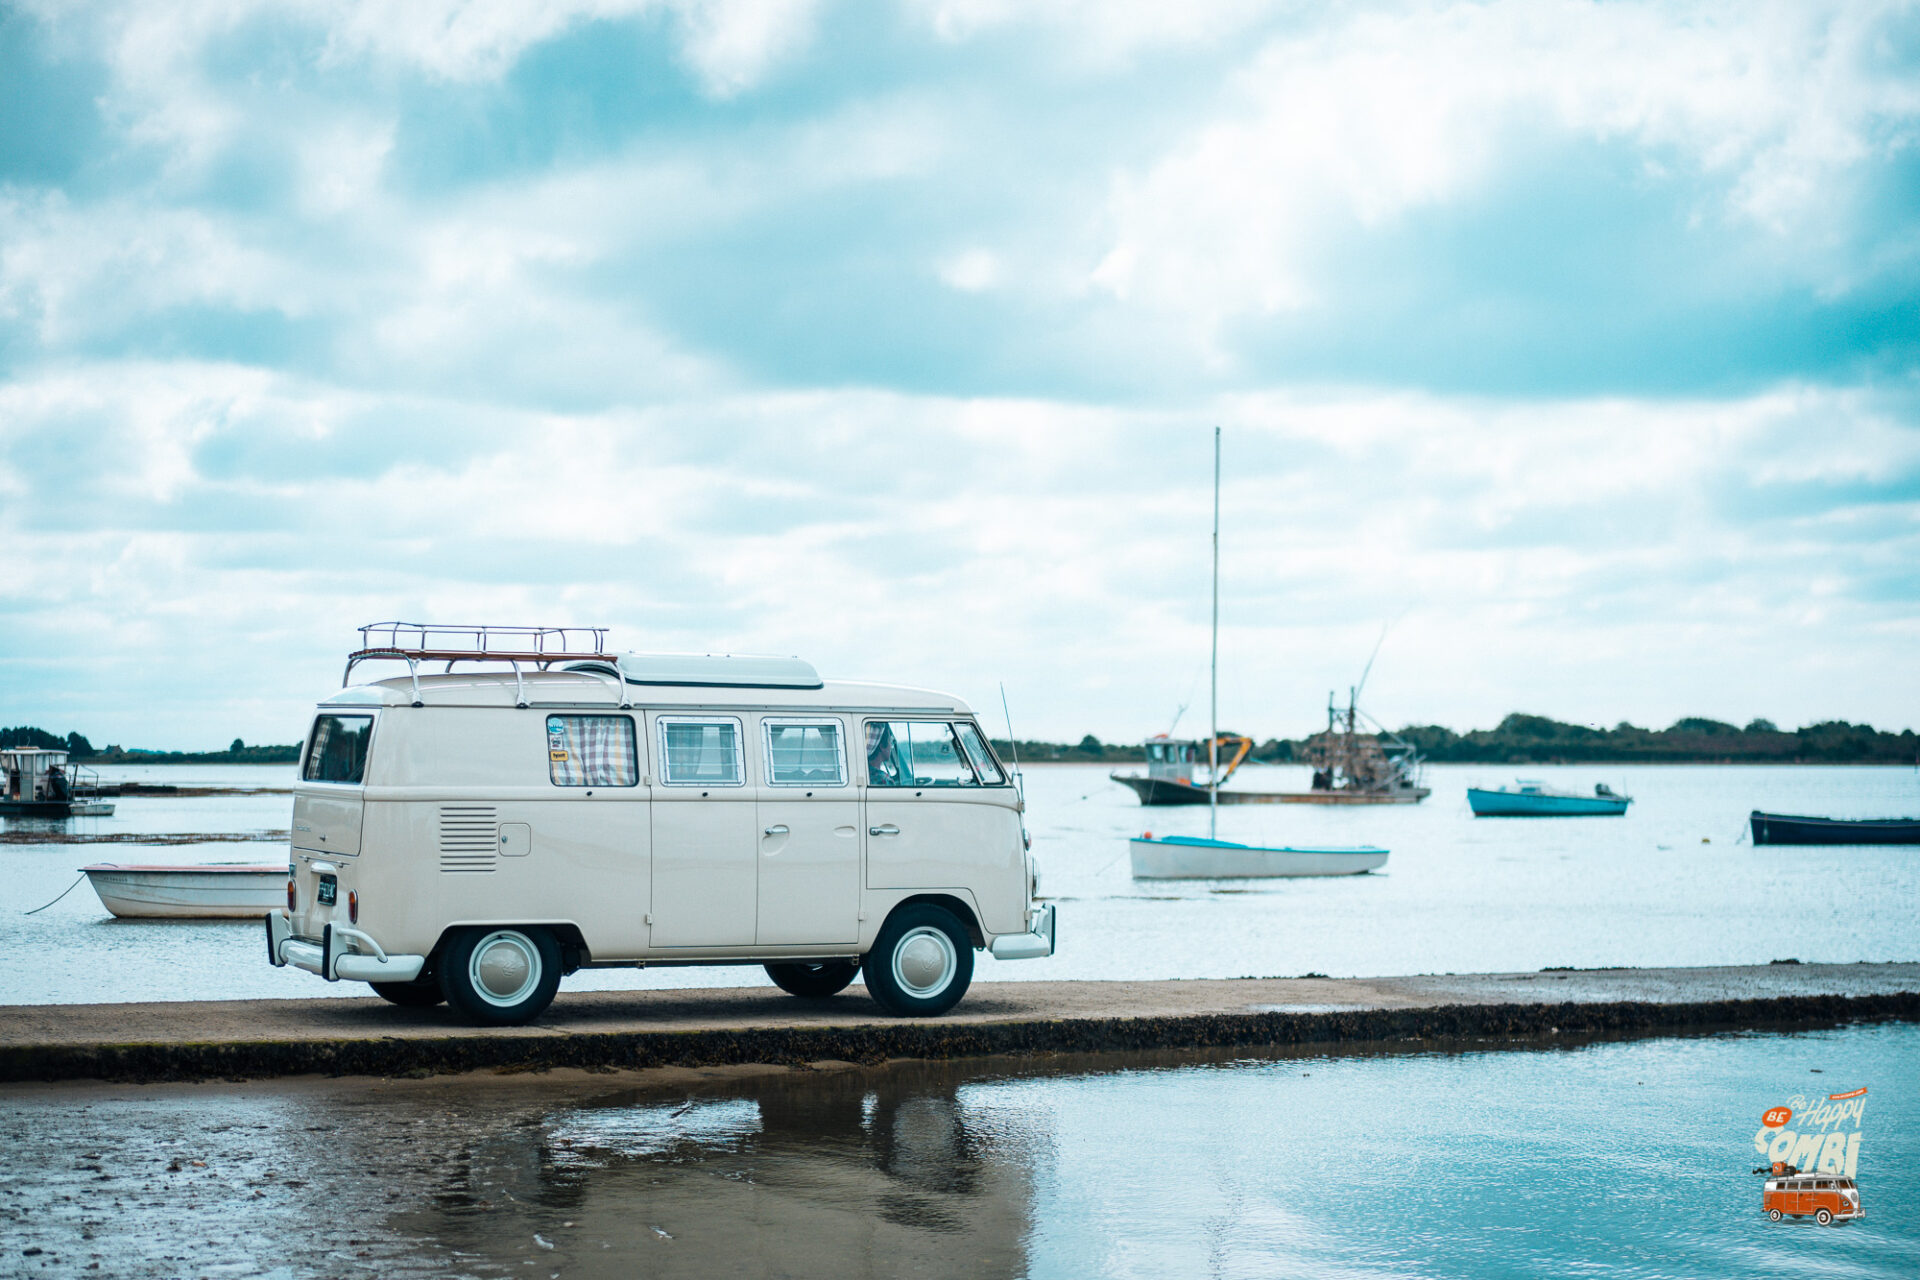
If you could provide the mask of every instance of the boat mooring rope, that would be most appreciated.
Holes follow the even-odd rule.
[[[46,909],[62,899],[88,877],[83,871],[80,876],[59,895],[51,901],[23,914],[30,916]]]

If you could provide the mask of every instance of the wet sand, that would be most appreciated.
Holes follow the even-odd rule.
[[[1920,1021],[1920,963],[1599,970],[1357,979],[1304,978],[1152,982],[1033,982],[979,984],[951,1015],[931,1020],[889,1018],[856,986],[832,1000],[809,1003],[769,988],[563,993],[543,1017],[528,1027],[502,1029],[461,1026],[446,1009],[402,1010],[376,998],[0,1007],[0,1081],[237,1079],[309,1074],[387,1076],[472,1071],[686,1067],[1105,1052],[1713,1029],[1810,1027],[1865,1020]]]

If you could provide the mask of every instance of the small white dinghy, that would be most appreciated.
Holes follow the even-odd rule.
[[[1133,878],[1140,879],[1209,879],[1330,876],[1361,874],[1386,865],[1389,850],[1376,847],[1310,848],[1253,846],[1214,839],[1176,836],[1156,837],[1149,834],[1129,840]]]
[[[82,867],[104,906],[117,918],[228,918],[257,920],[285,903],[288,872],[286,864],[129,865],[105,863]]]

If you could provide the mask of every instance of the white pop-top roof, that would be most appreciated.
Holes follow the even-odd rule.
[[[750,682],[744,677],[759,669],[746,663],[793,663],[810,675],[814,669],[796,659],[736,659],[696,656],[706,667],[657,663],[634,669],[623,654],[621,668],[626,677],[626,701],[640,707],[685,707],[691,709],[895,710],[970,715],[972,710],[959,698],[939,691],[880,683],[822,680],[815,674],[808,685]],[[614,708],[622,701],[605,666],[598,670],[504,672],[495,670],[419,676],[417,687],[422,705],[512,707],[522,697],[530,707]],[[414,700],[415,682],[403,675],[345,689],[320,702],[321,707],[409,706]],[[702,681],[635,680],[635,674],[656,677],[670,673],[708,675]],[[777,667],[761,678],[770,681],[782,673]],[[725,672],[737,678],[724,680],[712,678]],[[724,668],[712,667],[720,662],[741,664]],[[799,673],[788,667],[788,680]]]

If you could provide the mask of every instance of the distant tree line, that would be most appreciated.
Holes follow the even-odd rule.
[[[1761,718],[1743,727],[1700,717],[1686,717],[1664,730],[1642,728],[1623,721],[1611,729],[1564,723],[1542,716],[1514,713],[1493,728],[1460,734],[1441,726],[1408,726],[1398,732],[1428,760],[1445,763],[1506,764],[1589,763],[1727,763],[1920,764],[1920,735],[1909,729],[1896,734],[1844,721],[1825,721],[1788,732]],[[1089,733],[1076,744],[1019,741],[1019,759],[1024,762],[1137,763],[1146,759],[1142,744],[1107,745]],[[1270,738],[1257,745],[1249,759],[1268,764],[1294,761],[1304,740]],[[1009,742],[995,738],[993,746],[1002,759],[1010,759]]]
[[[1733,763],[1920,764],[1920,735],[1909,729],[1897,734],[1843,721],[1825,721],[1788,732],[1761,718],[1741,726],[1690,716],[1661,731],[1622,722],[1610,729],[1559,722],[1543,716],[1514,713],[1492,729],[1458,734],[1442,726],[1407,726],[1398,733],[1430,761],[1446,763]],[[63,736],[30,726],[0,729],[0,748],[37,748],[69,751],[74,759],[95,763],[294,763],[299,757],[299,744],[249,746],[237,737],[225,751],[197,752],[162,751],[111,745],[97,749],[77,731]],[[1108,744],[1089,733],[1076,743],[993,739],[994,750],[1006,761],[1128,764],[1146,760],[1142,743]],[[1269,738],[1259,743],[1249,759],[1267,764],[1294,761],[1303,740]]]
[[[1433,762],[1520,763],[1588,762],[1663,763],[1670,762],[1904,764],[1920,763],[1920,738],[1910,729],[1897,734],[1843,721],[1825,721],[1788,732],[1761,718],[1743,727],[1700,717],[1683,718],[1665,730],[1646,729],[1623,721],[1610,729],[1562,723],[1542,716],[1515,713],[1491,730],[1477,730],[1461,735],[1439,726],[1410,726],[1399,733]]]
[[[236,737],[225,751],[197,752],[161,751],[139,748],[124,748],[116,744],[96,749],[85,736],[76,732],[62,736],[31,726],[0,729],[0,749],[33,748],[68,751],[74,760],[97,764],[237,763],[258,764],[297,762],[300,749],[298,744],[249,746]]]

